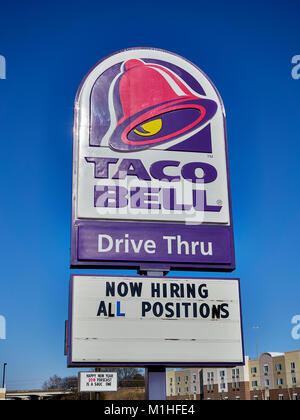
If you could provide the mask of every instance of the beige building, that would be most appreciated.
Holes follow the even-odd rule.
[[[5,400],[6,394],[6,389],[4,388],[0,388],[0,400]]]
[[[287,384],[288,388],[294,389],[295,388],[300,388],[300,351],[292,351],[290,352],[286,352],[285,355],[285,368],[287,380]]]
[[[200,399],[200,375],[201,369],[195,368],[180,370],[168,370],[166,376],[167,397],[170,397],[174,399]]]
[[[260,373],[259,360],[249,360],[248,364],[249,372],[249,382],[250,392],[256,391],[257,392],[261,391],[261,382]]]
[[[258,360],[249,360],[247,356],[245,359],[245,366],[239,366],[232,368],[205,368],[178,370],[171,370],[167,371],[167,399],[193,399],[216,400],[226,399],[231,400],[300,400],[300,350],[283,353],[262,353]]]
[[[245,366],[239,366],[227,368],[205,368],[202,370],[203,380],[203,391],[202,396],[204,400],[222,400],[220,399],[229,400],[250,400],[249,385],[249,380],[248,357],[245,357]]]
[[[295,400],[300,399],[300,350],[296,351],[283,353],[262,353],[259,358],[259,360],[251,360],[249,363],[250,395],[252,400]]]

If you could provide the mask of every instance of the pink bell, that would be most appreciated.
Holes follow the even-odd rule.
[[[123,111],[123,115],[119,120],[110,140],[110,146],[114,149],[120,151],[134,151],[144,149],[176,139],[185,134],[193,131],[204,124],[214,116],[218,106],[214,101],[201,97],[196,96],[180,78],[167,68],[157,64],[145,63],[141,60],[131,59],[124,63],[124,70],[115,86],[118,90],[115,96],[119,98]]]

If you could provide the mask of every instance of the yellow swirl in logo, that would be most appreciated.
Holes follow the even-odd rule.
[[[152,121],[144,123],[141,127],[144,131],[145,129],[145,133],[141,132],[136,129],[133,130],[135,133],[141,136],[151,136],[156,134],[161,130],[162,126],[162,121],[161,119],[157,119]]]

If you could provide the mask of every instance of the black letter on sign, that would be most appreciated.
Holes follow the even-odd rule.
[[[200,315],[203,318],[208,318],[210,314],[210,309],[209,305],[205,304],[201,304],[199,309]]]
[[[221,305],[213,305],[212,308],[212,319],[220,319]]]
[[[106,282],[106,296],[113,296],[114,298],[115,294],[115,285],[114,281],[113,283]]]
[[[105,303],[104,301],[101,301],[99,307],[97,314],[97,316],[101,316],[102,313],[105,317],[107,316],[107,312],[106,308]]]
[[[226,308],[230,307],[229,306],[228,304],[222,304],[221,307],[221,309],[223,313],[224,314],[220,316],[222,317],[220,318],[225,319],[229,318],[229,312]]]
[[[145,317],[146,312],[149,312],[151,308],[151,304],[148,302],[142,302],[142,316]]]

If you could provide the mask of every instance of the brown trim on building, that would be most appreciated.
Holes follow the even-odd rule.
[[[221,392],[223,393],[218,392],[218,385],[214,384],[213,390],[208,390],[208,388],[205,384],[204,389],[204,400],[210,399],[213,400],[221,400],[225,399],[232,400],[250,400],[250,389],[249,382],[241,382],[240,381],[239,386],[234,387],[232,383],[228,383],[228,392]]]

